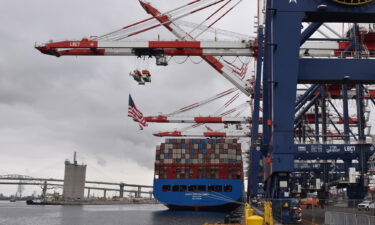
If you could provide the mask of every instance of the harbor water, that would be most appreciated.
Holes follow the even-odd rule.
[[[12,203],[8,201],[0,201],[0,225],[199,225],[205,222],[213,223],[216,222],[222,222],[226,213],[204,212],[176,212],[170,211],[164,206],[160,204],[151,204],[107,205],[68,206],[56,206],[52,205],[40,206],[28,206],[24,201]]]

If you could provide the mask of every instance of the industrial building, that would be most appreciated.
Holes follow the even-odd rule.
[[[76,158],[76,153],[74,153],[74,159],[72,164],[68,159],[66,160],[65,161],[64,184],[63,189],[63,198],[66,200],[82,200],[84,197],[84,191],[86,179],[86,169],[87,165],[81,164],[83,165],[78,165]]]

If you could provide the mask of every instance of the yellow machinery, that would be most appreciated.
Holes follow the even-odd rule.
[[[340,4],[351,5],[361,5],[369,3],[373,1],[374,0],[331,0]]]
[[[265,224],[270,225],[274,225],[273,221],[272,208],[272,203],[269,201],[268,200],[265,204],[264,209],[264,220]]]

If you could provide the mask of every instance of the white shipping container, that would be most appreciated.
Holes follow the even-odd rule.
[[[184,149],[182,149],[181,153],[184,154],[186,153],[186,150]]]
[[[198,158],[201,159],[203,159],[203,154],[198,154]]]
[[[350,167],[349,170],[349,183],[356,183],[356,171],[355,167]]]
[[[220,160],[219,159],[215,159],[215,163],[218,164],[220,163]]]
[[[237,155],[237,160],[241,160],[241,155]]]

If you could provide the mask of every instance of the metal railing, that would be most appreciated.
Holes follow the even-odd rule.
[[[373,216],[362,214],[358,214],[350,213],[338,212],[328,211],[326,212],[325,213],[325,220],[324,224],[327,225],[374,225],[375,223],[375,216]]]

